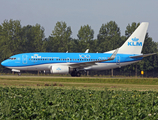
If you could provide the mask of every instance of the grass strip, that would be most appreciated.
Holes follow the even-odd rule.
[[[30,81],[35,81],[52,82],[67,82],[84,83],[107,83],[124,84],[131,84],[148,85],[158,85],[158,78],[92,78],[82,77],[78,78],[70,77],[27,77],[29,76],[25,77],[26,76],[19,77],[15,76],[17,77],[11,76],[12,77],[4,76],[0,76],[0,80],[17,80],[22,81],[20,80],[25,81],[25,80]]]

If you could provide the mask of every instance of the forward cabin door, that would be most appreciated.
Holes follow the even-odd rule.
[[[120,65],[120,56],[116,56],[116,65]]]
[[[66,59],[67,64],[68,63],[70,62],[70,58],[68,56]]]
[[[22,55],[22,62],[23,64],[27,64],[27,55]]]

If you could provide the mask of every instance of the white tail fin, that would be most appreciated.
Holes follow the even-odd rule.
[[[148,25],[150,23],[146,22],[142,22],[139,26],[126,41],[119,49],[118,53],[127,54],[141,54],[142,49],[144,42],[145,36],[147,31]]]

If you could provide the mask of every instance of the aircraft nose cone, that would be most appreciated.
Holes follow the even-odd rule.
[[[2,63],[1,61],[1,65],[4,66],[4,60]]]
[[[7,65],[6,61],[5,61],[1,62],[2,67],[3,66],[6,66]]]

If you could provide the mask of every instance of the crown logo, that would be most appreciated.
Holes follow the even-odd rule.
[[[55,70],[61,70],[59,67]]]
[[[138,41],[139,39],[135,37],[136,38],[132,38],[132,41]]]

